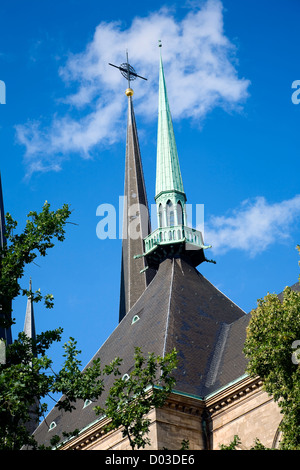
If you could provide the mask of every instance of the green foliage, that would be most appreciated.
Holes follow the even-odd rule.
[[[128,438],[132,449],[138,448],[143,448],[150,443],[148,436],[150,421],[146,416],[151,409],[161,407],[174,386],[175,380],[171,373],[177,367],[177,352],[174,350],[163,358],[150,353],[146,359],[143,355],[140,348],[135,348],[134,362],[134,367],[127,378],[117,378],[110,390],[104,407],[95,407],[96,414],[104,414],[111,419],[106,431],[123,426],[123,436]]]
[[[37,400],[47,395],[53,383],[53,377],[47,373],[51,366],[51,360],[43,354],[40,358],[36,358],[33,354],[33,350],[44,350],[43,335],[40,335],[40,341],[33,345],[33,341],[23,333],[20,333],[18,339],[12,345],[7,348],[7,359],[6,364],[0,364],[0,450],[14,450],[19,449],[24,445],[29,445],[35,447],[35,442],[29,434],[25,425],[30,420],[29,410],[33,411],[37,418],[45,411],[45,406],[39,403]],[[51,332],[52,340],[60,340],[60,330]],[[47,343],[50,343],[48,334]]]
[[[248,327],[244,351],[249,360],[247,373],[260,376],[263,380],[265,390],[271,395],[278,404],[283,414],[283,419],[280,426],[283,433],[283,438],[281,442],[281,448],[299,450],[300,446],[300,371],[299,362],[293,360],[293,344],[300,340],[300,293],[293,291],[288,287],[284,290],[282,302],[276,294],[269,294],[258,302],[257,309],[251,312],[251,320]]]
[[[52,369],[52,362],[44,353],[53,341],[60,341],[62,329],[39,335],[39,340],[34,342],[23,333],[19,334],[18,340],[8,347],[7,364],[0,364],[0,450],[15,450],[27,445],[33,448],[37,448],[37,444],[34,438],[30,436],[26,428],[26,424],[30,419],[30,411],[34,413],[37,420],[45,413],[47,408],[41,400],[50,394],[61,393],[65,395],[55,404],[61,409],[71,412],[74,408],[73,403],[79,399],[88,399],[97,400],[101,395],[104,388],[103,383],[103,375],[113,374],[120,363],[118,359],[101,371],[99,359],[94,361],[90,366],[81,371],[82,364],[78,357],[81,351],[77,350],[76,341],[71,338],[64,346],[65,354],[63,355],[65,359],[61,370],[56,375]],[[39,358],[34,356],[33,351],[42,351],[43,355]],[[58,436],[54,436],[53,444],[57,445],[60,440]]]
[[[0,365],[0,449],[18,449],[25,445],[36,447],[34,439],[29,435],[26,425],[32,412],[37,420],[46,410],[46,406],[40,402],[48,393],[60,390],[62,380],[58,380],[56,375],[52,371],[52,361],[46,356],[46,352],[53,342],[61,341],[62,328],[39,334],[35,341],[20,332],[14,343],[6,347],[6,362]],[[0,253],[0,299],[2,314],[0,320],[1,326],[8,327],[13,323],[11,319],[11,308],[13,299],[21,293],[29,296],[29,291],[21,288],[20,283],[26,265],[33,262],[39,256],[46,256],[48,250],[54,246],[54,240],[63,241],[65,237],[65,225],[70,214],[69,206],[65,205],[56,211],[50,211],[50,205],[46,201],[40,213],[30,212],[23,232],[19,234],[15,233],[18,224],[8,213],[6,217],[6,244]],[[42,295],[39,290],[35,293],[30,293],[33,302],[37,302],[43,299],[47,308],[53,308],[53,294]],[[75,350],[72,348],[72,354],[67,354],[65,367],[71,369],[68,365]],[[99,369],[95,367],[85,375],[95,376]],[[79,391],[72,389],[71,402]],[[69,376],[70,382],[74,377]],[[72,372],[76,371],[74,366]]]
[[[189,450],[190,445],[189,440],[190,439],[183,439],[181,443],[181,447],[180,450]]]
[[[77,342],[71,338],[64,346],[65,354],[62,356],[66,358],[64,364],[59,373],[55,375],[55,379],[52,385],[50,392],[63,394],[63,398],[57,403],[58,408],[70,412],[75,409],[74,403],[79,399],[86,400],[95,400],[99,398],[104,390],[103,377],[105,375],[115,374],[120,361],[117,357],[109,366],[104,367],[102,372],[101,367],[100,358],[93,360],[91,365],[82,371],[82,364],[78,357],[81,351],[76,348]]]
[[[15,233],[18,223],[14,220],[10,214],[6,214],[6,234],[7,244],[0,252],[1,267],[0,272],[0,303],[2,306],[2,318],[0,318],[0,326],[8,326],[12,324],[11,315],[11,301],[21,293],[28,296],[30,291],[22,289],[19,282],[24,273],[25,266],[33,262],[39,255],[45,257],[48,250],[54,246],[54,239],[62,242],[65,238],[65,225],[70,214],[69,206],[65,204],[62,208],[55,211],[50,211],[50,204],[46,201],[40,213],[33,211],[29,212],[24,230],[19,234]],[[46,307],[50,309],[53,305],[53,294],[47,294],[44,297],[39,290],[32,294],[32,301],[37,302],[43,299]]]
[[[220,450],[240,450],[236,448],[239,447],[241,447],[242,443],[242,442],[238,435],[235,435],[233,439],[228,445],[223,445],[225,444],[220,445]],[[255,439],[254,445],[249,449],[252,450],[272,450],[267,448],[260,442],[260,440],[259,439]]]
[[[238,450],[235,448],[241,444],[241,441],[238,435],[235,435],[233,439],[230,444],[226,445],[222,444],[220,446],[220,450]]]
[[[38,446],[35,440],[29,433],[26,425],[33,414],[37,421],[48,409],[41,401],[49,394],[61,393],[62,397],[56,404],[59,408],[69,412],[73,411],[75,401],[79,399],[96,401],[104,390],[103,379],[105,375],[120,376],[119,367],[122,361],[117,358],[101,370],[100,358],[95,360],[82,371],[76,342],[72,337],[64,346],[64,364],[57,374],[52,369],[52,360],[45,354],[52,344],[61,340],[62,328],[39,334],[34,341],[23,333],[19,333],[17,340],[6,348],[6,363],[0,365],[0,450],[16,450],[28,445],[33,449],[45,449],[45,446]],[[54,247],[54,240],[63,241],[65,237],[65,225],[70,214],[69,206],[65,205],[57,211],[50,211],[50,206],[46,201],[40,213],[30,211],[23,233],[15,234],[17,223],[8,213],[6,217],[6,232],[7,244],[0,252],[0,302],[2,309],[0,325],[7,327],[14,323],[11,319],[12,301],[21,293],[26,296],[30,295],[33,302],[44,300],[46,308],[53,308],[53,294],[47,294],[43,296],[39,290],[33,293],[21,288],[20,283],[26,265],[34,262],[38,255],[45,256],[50,248]],[[176,364],[175,351],[163,358],[156,357],[151,353],[146,361],[137,347],[135,354],[135,366],[128,383],[118,378],[110,391],[104,412],[112,418],[112,426],[123,425],[133,447],[143,447],[148,440],[143,436],[148,433],[149,421],[144,416],[151,408],[162,405],[174,382],[170,374]],[[58,446],[60,442],[59,436],[53,436],[51,445]],[[67,436],[78,434],[77,429]],[[120,420],[120,409],[122,416]]]

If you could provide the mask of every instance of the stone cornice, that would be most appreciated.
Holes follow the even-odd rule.
[[[182,394],[179,392],[175,392],[170,394],[165,403],[164,408],[167,408],[181,412],[191,415],[197,415],[201,416],[202,413],[205,407],[205,404],[203,400],[197,398]]]
[[[214,414],[221,411],[226,407],[234,404],[241,399],[247,398],[250,394],[261,390],[263,382],[260,377],[253,377],[248,376],[241,378],[241,380],[229,385],[225,388],[206,398],[205,402],[206,408],[210,415]]]
[[[261,391],[262,387],[262,381],[260,377],[254,377],[244,376],[240,380],[228,385],[228,386],[205,398],[199,398],[187,395],[178,391],[170,394],[165,403],[164,409],[172,411],[176,411],[194,416],[202,417],[204,411],[208,412],[211,417],[216,414],[222,412],[226,407],[234,405],[239,401],[248,397],[252,394]],[[63,450],[82,450],[87,449],[103,438],[107,438],[117,430],[105,432],[105,428],[109,423],[109,418],[104,417],[80,432],[80,434],[66,442],[58,449]]]
[[[103,436],[107,436],[111,433],[104,431],[105,427],[109,424],[110,419],[106,417],[96,422],[92,425],[85,429],[81,431],[79,435],[74,438],[72,438],[68,441],[63,444],[58,450],[83,450],[87,448],[91,444],[97,441]]]

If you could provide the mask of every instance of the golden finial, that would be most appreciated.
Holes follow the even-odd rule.
[[[125,92],[126,96],[131,97],[129,96],[133,96],[134,92],[132,88],[127,88]]]

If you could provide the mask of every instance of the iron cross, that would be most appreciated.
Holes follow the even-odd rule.
[[[114,65],[110,63],[108,64],[114,67],[119,69],[123,77],[127,79],[128,81],[128,88],[130,88],[130,82],[136,79],[136,78],[140,78],[144,80],[146,80],[148,79],[141,76],[136,73],[134,68],[129,64],[128,59],[128,51],[126,51],[126,56],[127,62],[125,63],[123,63],[119,66]]]

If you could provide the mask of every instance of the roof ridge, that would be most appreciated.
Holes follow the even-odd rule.
[[[166,347],[168,332],[169,328],[170,310],[171,304],[171,300],[173,289],[173,284],[175,269],[175,258],[171,259],[172,266],[172,270],[170,286],[169,295],[168,305],[167,318],[165,336],[163,350],[163,357],[165,357]]]
[[[207,388],[211,387],[215,382],[219,371],[222,358],[231,325],[227,323],[222,323],[220,327],[218,336],[211,358],[206,376],[206,380],[204,386]]]
[[[230,298],[225,294],[217,287],[213,284],[201,273],[195,269],[198,275],[203,277],[206,282],[207,282],[223,296],[230,302],[243,312],[244,312],[245,315],[247,315],[247,312],[246,312]],[[234,321],[236,321],[235,319]]]

